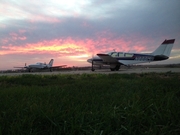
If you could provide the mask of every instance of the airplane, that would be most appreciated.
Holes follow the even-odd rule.
[[[95,71],[94,67],[92,66],[97,65],[101,65],[99,66],[106,65],[110,65],[110,70],[113,71],[117,71],[119,70],[121,65],[129,66],[134,64],[150,62],[166,60],[169,58],[173,45],[175,41],[175,39],[167,39],[169,40],[165,40],[156,50],[151,53],[138,53],[120,52],[115,52],[115,51],[107,53],[108,54],[97,54],[97,56],[87,60],[87,62],[91,63],[92,65],[91,71]]]
[[[51,59],[49,63],[48,64],[44,63],[41,63],[39,62],[35,64],[31,64],[27,66],[26,67],[26,62],[24,67],[13,67],[16,68],[24,68],[28,70],[30,72],[34,69],[49,69],[52,73],[52,69],[55,68],[61,68],[67,66],[65,65],[57,66],[53,66],[54,59]]]

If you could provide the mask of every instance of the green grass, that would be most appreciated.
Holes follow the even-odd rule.
[[[17,135],[55,135],[59,134],[76,135],[116,135],[123,134],[128,135],[151,134],[170,134],[176,135],[180,134],[180,73],[167,73],[161,74],[154,73],[142,74],[111,74],[107,75],[101,74],[64,75],[51,75],[47,76],[41,75],[4,76],[0,76],[0,135],[8,134]]]

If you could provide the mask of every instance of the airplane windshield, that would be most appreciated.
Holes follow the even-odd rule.
[[[35,64],[41,65],[43,64],[39,62]]]
[[[113,57],[118,57],[118,53],[116,52],[110,52],[109,55]]]
[[[115,52],[110,52],[107,54],[111,56],[113,53],[117,53]]]
[[[112,52],[108,54],[111,55],[113,57],[124,57],[124,53],[122,52]]]
[[[118,57],[118,53],[116,52],[115,52],[110,55],[113,57]]]

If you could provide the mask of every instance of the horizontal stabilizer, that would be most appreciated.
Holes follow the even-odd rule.
[[[60,68],[68,66],[66,65],[62,65],[60,66],[54,66],[50,68]]]
[[[27,67],[13,67],[16,68],[29,68]]]

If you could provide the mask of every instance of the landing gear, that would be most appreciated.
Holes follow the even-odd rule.
[[[118,71],[120,69],[120,65],[111,65],[110,68],[111,71]]]
[[[115,71],[116,70],[117,72],[120,68],[120,65],[116,65]]]
[[[91,71],[95,71],[94,67],[93,66],[94,64],[92,59],[92,66]]]

